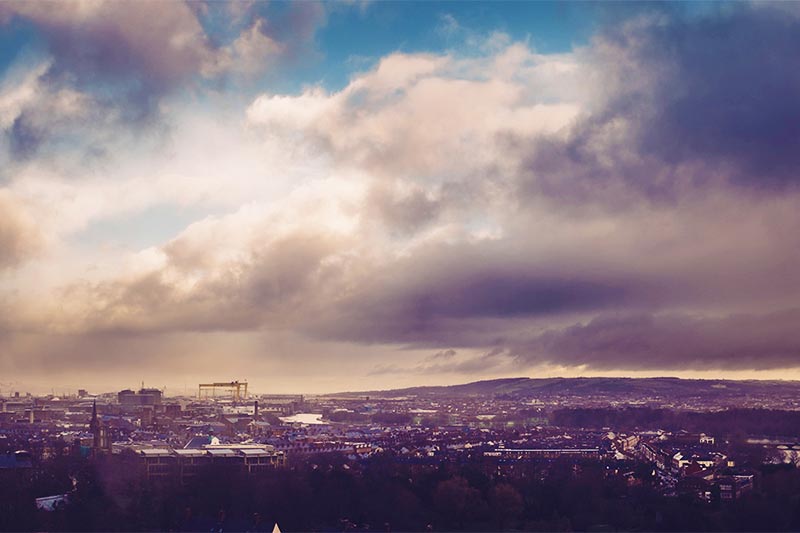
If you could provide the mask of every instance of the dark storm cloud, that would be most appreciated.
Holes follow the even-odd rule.
[[[408,297],[406,304],[409,309],[414,309],[420,318],[427,316],[464,317],[511,317],[523,315],[550,314],[579,309],[602,307],[613,302],[619,302],[625,297],[625,287],[614,286],[595,281],[532,275],[525,273],[491,272],[471,272],[456,279],[442,279],[434,285],[420,287]]]
[[[657,78],[656,91],[648,96],[654,112],[649,123],[641,123],[637,133],[640,149],[644,154],[655,153],[668,164],[697,159],[711,165],[728,163],[732,165],[732,179],[738,183],[757,186],[769,186],[800,181],[797,165],[800,161],[800,55],[800,19],[777,9],[744,6],[727,15],[686,22],[679,19],[647,29],[648,38],[637,54],[639,64],[656,72],[661,68],[669,74]],[[623,44],[632,37],[618,34],[611,36]]]
[[[700,317],[687,314],[672,314],[660,315],[642,314],[602,315],[584,324],[579,324],[559,330],[550,330],[513,350],[521,361],[546,361],[566,365],[585,365],[597,369],[723,369],[734,370],[797,367],[800,363],[800,309],[791,309],[767,314],[742,314],[717,317]]]
[[[658,16],[621,23],[601,32],[584,56],[595,71],[591,79],[601,97],[593,112],[578,122],[566,141],[537,140],[527,159],[528,178],[522,188],[567,202],[598,201],[620,204],[641,195],[658,202],[677,202],[687,188],[724,183],[773,190],[796,185],[800,180],[800,46],[800,18],[774,6],[738,4],[721,14],[686,16]]]
[[[603,309],[622,305],[644,287],[640,280],[622,280],[616,276],[589,272],[578,266],[561,264],[554,258],[539,262],[524,261],[513,255],[524,251],[506,248],[507,243],[483,243],[457,246],[432,246],[418,251],[411,257],[373,271],[357,288],[332,303],[331,312],[309,323],[308,329],[318,336],[363,342],[432,343],[440,346],[452,340],[463,346],[464,339],[473,338],[483,327],[475,328],[473,324],[484,321],[511,321],[525,318],[554,316],[582,311]],[[491,345],[491,336],[481,341]]]

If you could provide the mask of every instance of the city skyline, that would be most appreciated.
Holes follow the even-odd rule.
[[[0,2],[0,391],[112,391],[144,384],[177,392],[207,381],[245,380],[259,393],[320,393],[452,384],[503,377],[608,376],[800,380],[800,173],[800,77],[797,73],[800,15],[796,3],[662,3],[391,2],[293,3],[66,2],[53,9],[49,3]]]

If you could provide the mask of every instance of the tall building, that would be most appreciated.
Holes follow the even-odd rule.
[[[118,393],[118,401],[121,405],[126,406],[132,406],[139,405],[139,399],[134,391],[129,389],[125,389]]]
[[[154,388],[141,388],[138,393],[139,400],[141,405],[160,406],[162,403],[162,391],[158,389]]]
[[[89,425],[89,429],[93,436],[93,452],[96,452],[100,447],[100,423],[97,414],[97,410],[96,399],[93,403],[92,412],[92,417]]]
[[[161,390],[153,388],[141,388],[138,392],[128,389],[123,390],[118,393],[118,402],[123,406],[127,406],[131,407],[136,406],[161,406],[163,397]]]
[[[111,440],[108,429],[108,426],[100,421],[97,412],[96,399],[93,403],[92,413],[92,417],[90,421],[89,428],[93,436],[92,454],[96,455],[96,454],[101,451],[111,452]]]

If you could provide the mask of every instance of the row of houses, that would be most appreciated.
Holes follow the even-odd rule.
[[[485,457],[498,457],[518,459],[540,458],[549,459],[555,459],[561,457],[571,457],[592,458],[599,459],[604,455],[604,451],[598,447],[586,448],[507,448],[499,447],[495,449],[483,452]]]
[[[659,446],[656,442],[642,442],[638,449],[641,458],[654,464],[660,470],[668,470],[680,474],[691,473],[695,470],[703,470],[726,464],[727,456],[717,451],[711,451],[702,447],[685,446],[679,449]]]
[[[717,501],[732,501],[737,500],[754,489],[755,474],[739,474],[710,471],[686,476],[678,482],[677,491],[684,494],[690,494],[699,500],[708,502]]]

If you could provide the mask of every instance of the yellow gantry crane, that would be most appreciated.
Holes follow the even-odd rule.
[[[218,390],[225,392],[229,392],[232,396],[234,401],[239,401],[247,398],[247,382],[232,381],[230,382],[219,382],[199,384],[198,389],[198,397],[199,399],[211,397],[215,397]]]

